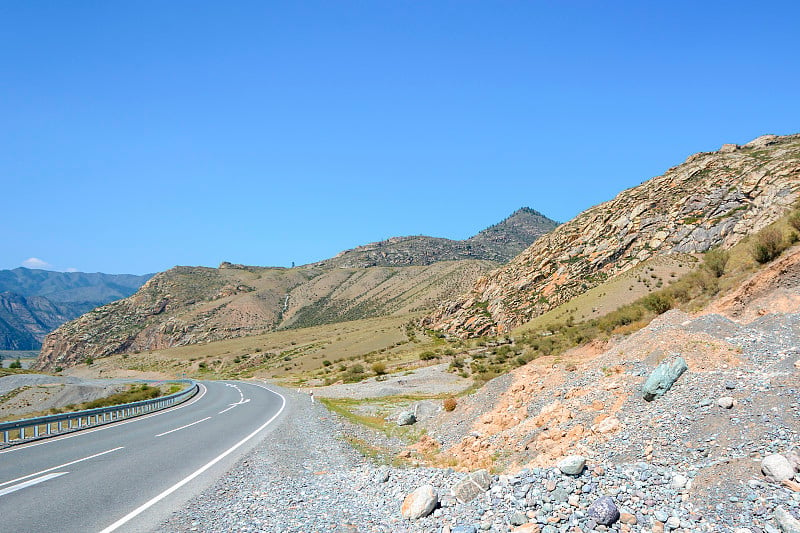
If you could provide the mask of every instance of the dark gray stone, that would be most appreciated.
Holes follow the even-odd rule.
[[[607,496],[602,496],[595,501],[589,508],[587,512],[588,516],[596,521],[597,524],[604,525],[610,525],[616,522],[620,517],[620,513],[613,500]]]

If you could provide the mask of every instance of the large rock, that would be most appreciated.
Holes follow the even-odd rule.
[[[590,518],[593,518],[597,524],[608,526],[616,522],[620,517],[620,512],[612,499],[608,496],[602,496],[595,501],[588,509],[587,514]]]
[[[774,517],[780,529],[785,533],[800,533],[800,522],[790,514],[787,510],[782,507],[779,507],[775,510]]]
[[[414,520],[427,516],[434,510],[438,502],[438,495],[433,486],[429,485],[423,485],[408,495],[404,500],[401,507],[401,513],[404,518]]]
[[[417,421],[416,417],[413,412],[408,411],[404,411],[399,414],[397,418],[397,426],[413,425]]]
[[[794,477],[795,471],[794,467],[788,459],[782,455],[778,454],[773,454],[763,458],[761,465],[762,472],[770,481],[780,482]]]
[[[486,491],[490,488],[492,479],[486,470],[479,470],[467,476],[456,484],[452,490],[453,495],[459,502],[464,503],[471,501]]]
[[[650,374],[642,389],[645,401],[651,401],[661,396],[667,392],[675,382],[688,368],[687,364],[681,356],[670,362],[664,361]]]
[[[557,465],[561,472],[568,475],[580,475],[584,468],[587,460],[582,456],[578,455],[572,455],[562,458],[557,464]]]

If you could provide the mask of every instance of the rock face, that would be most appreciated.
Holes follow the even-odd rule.
[[[401,513],[404,518],[412,520],[418,519],[429,515],[435,508],[438,503],[438,496],[433,486],[429,485],[423,485],[407,496],[404,500],[401,507]]]
[[[683,358],[679,357],[671,362],[662,362],[650,375],[644,385],[642,390],[645,401],[651,401],[665,394],[672,386],[675,382],[688,368],[687,364]]]
[[[420,266],[432,264],[436,262],[469,259],[491,260],[500,263],[506,263],[543,235],[553,230],[559,224],[536,211],[526,207],[518,210],[501,222],[486,229],[466,240],[461,241],[425,236],[415,236],[395,237],[387,240],[369,244],[342,252],[335,257],[321,262],[316,265],[341,268],[364,268],[378,266]]]
[[[621,193],[614,199],[589,209],[540,239],[505,266],[478,280],[470,292],[441,306],[425,323],[437,329],[462,336],[504,333],[656,255],[702,252],[716,245],[729,246],[777,219],[797,199],[800,180],[800,134],[751,142],[735,150],[697,154],[662,175]]]

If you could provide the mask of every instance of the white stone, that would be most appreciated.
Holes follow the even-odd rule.
[[[586,460],[583,456],[577,455],[572,455],[562,458],[557,464],[557,465],[561,472],[568,475],[579,475],[583,470],[585,466]]]
[[[688,482],[687,477],[680,474],[676,474],[671,480],[671,484],[672,488],[679,489],[685,488]]]
[[[734,398],[729,396],[724,396],[726,397],[720,397],[717,402],[718,406],[727,409],[731,409],[735,404],[735,400]]]
[[[435,508],[438,501],[438,495],[432,485],[423,485],[407,496],[403,502],[401,509],[402,516],[407,519],[416,519],[424,517],[430,514]]]
[[[773,454],[763,458],[761,465],[762,472],[769,478],[777,482],[793,478],[795,473],[794,468],[788,459],[782,455],[778,454]]]

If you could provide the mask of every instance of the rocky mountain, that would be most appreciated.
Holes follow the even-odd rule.
[[[219,269],[200,267],[176,267],[153,277],[133,296],[98,308],[63,326],[46,337],[40,353],[39,366],[43,368],[57,364],[62,366],[92,358],[121,353],[158,349],[258,334],[281,329],[318,325],[376,316],[399,315],[432,308],[449,295],[465,291],[482,275],[496,267],[498,263],[472,260],[440,262],[425,266],[354,268],[337,268],[310,266],[289,269],[250,267],[225,263]]]
[[[556,226],[555,222],[529,208],[522,208],[499,223],[464,241],[423,237],[400,237],[346,251],[329,260],[292,269],[255,267],[222,263],[218,269],[198,267],[177,267],[154,277],[133,296],[97,309],[62,327],[47,337],[42,348],[40,363],[44,368],[56,360],[62,366],[91,357],[185,345],[257,334],[279,329],[296,328],[392,314],[404,314],[433,308],[451,295],[464,292],[479,278]]]
[[[347,268],[363,268],[375,266],[395,266],[428,265],[441,261],[452,261],[466,259],[474,259],[487,260],[504,263],[513,258],[537,239],[557,227],[558,223],[530,208],[525,207],[518,210],[501,222],[486,229],[466,240],[455,240],[425,236],[413,236],[397,237],[347,250],[328,260],[316,264],[322,266],[331,266]]]
[[[509,263],[479,280],[468,293],[441,306],[426,322],[437,329],[464,336],[500,333],[506,332],[654,256],[662,254],[703,252],[716,245],[729,246],[774,221],[797,199],[800,186],[800,135],[783,136],[765,135],[742,146],[727,144],[716,152],[696,154],[664,173],[620,194],[612,200],[591,208],[541,238]]]
[[[133,294],[151,275],[114,275],[98,273],[58,272],[35,269],[19,268],[11,270],[0,270],[0,350],[34,350],[39,348],[45,335],[67,321],[71,320],[96,307]]]

